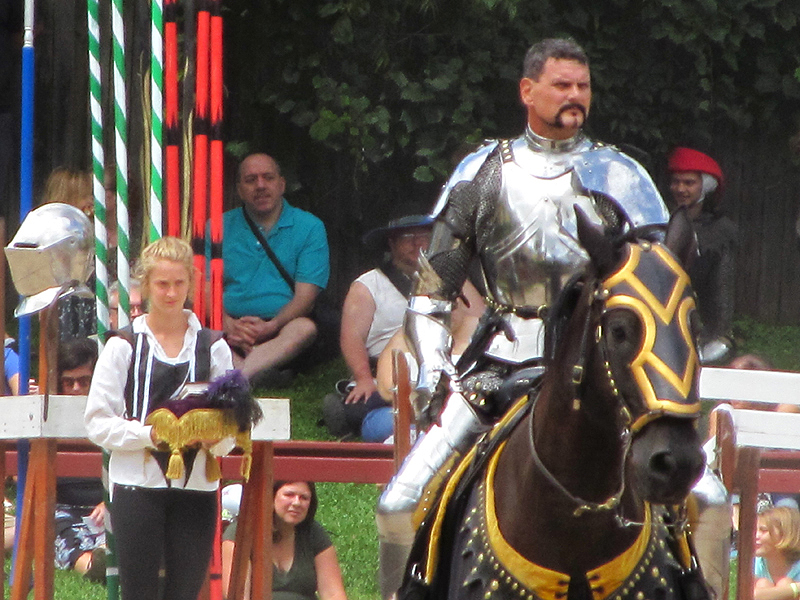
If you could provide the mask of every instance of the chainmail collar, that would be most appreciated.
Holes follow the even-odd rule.
[[[533,132],[529,125],[527,125],[524,136],[526,143],[531,150],[539,152],[556,153],[565,153],[573,151],[579,146],[586,141],[586,137],[580,129],[575,135],[570,138],[562,140],[555,140],[543,137]]]

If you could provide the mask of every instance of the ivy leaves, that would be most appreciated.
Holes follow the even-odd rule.
[[[257,4],[247,0],[229,0],[228,5],[237,37],[236,92],[251,103],[254,117],[261,110],[273,110],[329,150],[351,156],[355,177],[364,177],[383,164],[402,162],[419,182],[442,180],[452,168],[452,155],[465,143],[479,143],[482,138],[513,135],[523,129],[524,115],[516,96],[521,60],[529,44],[544,37],[570,35],[584,45],[592,60],[594,103],[589,123],[595,136],[613,142],[629,142],[656,153],[681,140],[710,140],[716,127],[769,126],[779,115],[783,130],[800,97],[800,36],[796,36],[800,3],[790,0],[551,0],[274,0]]]

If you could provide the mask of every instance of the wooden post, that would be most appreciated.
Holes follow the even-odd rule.
[[[753,600],[754,582],[753,563],[757,517],[758,477],[761,453],[761,448],[743,447],[739,449],[737,464],[737,477],[741,492],[740,499],[738,540],[739,547],[737,573],[737,600]]]
[[[243,600],[248,569],[251,571],[251,598],[272,599],[272,526],[273,504],[272,494],[273,480],[273,442],[254,442],[253,459],[249,481],[244,484],[238,521],[228,598],[232,600]]]
[[[410,385],[408,363],[402,350],[396,349],[392,351],[393,381],[395,390],[394,397],[394,430],[395,452],[395,471],[399,469],[410,450],[410,428],[411,424]]]
[[[23,501],[18,550],[13,573],[12,600],[25,600],[28,595],[32,570],[34,579],[34,600],[53,600],[55,522],[55,466],[57,447],[56,439],[31,439],[30,456]],[[50,363],[54,356],[49,345],[58,341],[58,320],[55,314],[55,304],[40,313],[40,336],[39,381],[46,396],[53,391],[56,365]],[[44,408],[46,420],[47,401]],[[35,561],[35,570],[31,561]]]
[[[34,577],[34,600],[53,600],[54,554],[55,469],[56,451],[56,441],[52,439],[32,439],[31,444],[28,474],[26,481],[22,511],[17,558],[14,564],[11,600],[24,600],[28,597],[32,573]],[[32,570],[35,559],[36,569]]]
[[[35,521],[33,528],[34,547],[34,600],[52,600],[54,595],[55,524],[54,520],[55,508],[55,480],[56,440],[50,439],[32,440],[31,447],[31,463],[36,483],[33,501],[34,505]],[[18,583],[24,585],[25,580]]]

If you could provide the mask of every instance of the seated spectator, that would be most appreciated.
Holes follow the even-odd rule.
[[[58,354],[58,393],[68,395],[87,395],[98,354],[98,346],[94,340],[87,338],[79,338],[59,345]]]
[[[129,317],[131,321],[144,313],[142,303],[140,282],[134,278],[131,277],[129,291],[129,305],[130,313]],[[114,281],[109,287],[109,312],[110,330],[116,330],[119,326],[119,321],[118,317],[119,311],[119,289],[120,285],[118,281]]]
[[[364,441],[382,442],[392,434],[392,410],[377,410],[391,406],[378,392],[374,378],[378,357],[391,338],[402,326],[420,251],[427,249],[430,238],[432,218],[421,215],[412,215],[390,221],[388,225],[370,232],[364,238],[364,243],[382,253],[388,250],[379,267],[362,274],[351,285],[343,305],[340,341],[341,351],[353,376],[352,382],[343,390],[347,392],[344,398],[337,394],[327,395],[323,409],[329,428],[338,437],[347,433],[360,434]]]
[[[315,486],[312,482],[275,482],[273,487],[274,499],[272,559],[273,557],[272,600],[315,600],[318,596],[320,600],[347,600],[336,552],[328,534],[314,519],[318,503]],[[222,544],[222,576],[223,596],[228,597],[237,526],[235,522],[225,531]],[[244,596],[246,600],[250,599],[250,578],[248,573]]]
[[[392,435],[393,419],[390,396],[382,395],[375,378],[379,357],[402,326],[420,251],[428,248],[432,220],[429,216],[413,215],[391,221],[387,226],[369,232],[364,239],[365,243],[379,251],[389,250],[379,267],[360,276],[352,283],[344,302],[340,340],[342,353],[354,378],[340,393],[326,396],[323,408],[326,423],[333,434],[340,437],[349,433],[359,435],[367,442],[382,442]],[[471,313],[480,315],[484,307],[482,299],[472,285],[467,283],[463,291],[469,299]],[[453,314],[453,324],[459,323],[467,306],[460,300]]]
[[[14,340],[6,336],[4,344],[4,368],[5,380],[3,390],[3,395],[19,395],[19,357],[13,346]]]
[[[12,347],[14,340],[6,336],[4,350],[4,371],[5,377],[3,395],[19,395],[19,356]],[[4,548],[6,553],[9,553],[13,547],[15,535],[15,519],[13,505],[8,499],[4,497]]]
[[[754,591],[754,600],[794,600],[800,596],[800,546],[800,513],[796,509],[785,507],[772,507],[758,515],[756,535],[754,571],[755,578]]]
[[[729,359],[734,349],[732,339],[732,323],[734,307],[735,260],[738,234],[736,225],[722,213],[722,191],[724,180],[721,168],[715,160],[706,154],[690,148],[676,148],[669,158],[670,190],[675,206],[686,208],[696,231],[699,255],[694,261],[689,271],[697,298],[702,327],[698,342],[702,364],[720,364]]]
[[[275,160],[266,154],[252,154],[243,160],[238,171],[237,192],[244,206],[224,213],[224,241],[222,252],[224,264],[224,313],[223,327],[228,342],[234,352],[234,367],[241,369],[255,387],[266,387],[288,382],[287,366],[312,346],[319,330],[311,316],[318,294],[327,285],[329,274],[329,254],[325,228],[320,220],[312,214],[292,206],[283,197],[286,183]]]
[[[93,581],[105,581],[105,544],[103,486],[100,478],[59,477],[56,484],[55,543],[55,564],[58,569],[73,569]],[[58,354],[58,394],[87,396],[98,355],[98,345],[93,339],[80,338],[60,344]]]

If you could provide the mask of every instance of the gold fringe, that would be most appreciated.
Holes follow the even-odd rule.
[[[179,449],[177,449],[172,451],[169,461],[166,477],[170,479],[178,479],[182,477],[184,473],[184,461]]]
[[[172,453],[167,474],[168,479],[177,479],[183,476],[184,466],[180,452],[187,446],[200,440],[217,440],[227,437],[234,437],[236,446],[243,450],[242,475],[246,481],[248,479],[252,462],[252,442],[249,431],[239,432],[233,411],[229,409],[192,409],[179,418],[166,408],[159,408],[149,414],[144,423],[152,426],[157,439],[166,443]],[[220,466],[209,452],[206,463],[206,476],[209,481],[218,481],[221,477]]]
[[[207,449],[206,452],[206,477],[209,482],[218,481],[221,479],[221,471],[219,463],[216,457],[211,454]]]
[[[252,463],[252,457],[251,453],[245,453],[242,460],[241,469],[241,474],[245,482],[249,481],[249,479]]]

